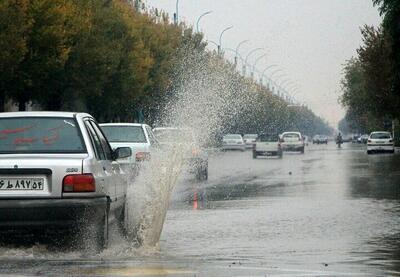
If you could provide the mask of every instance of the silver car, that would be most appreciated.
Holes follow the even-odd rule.
[[[245,143],[241,135],[239,134],[228,134],[222,137],[222,150],[238,150],[245,151],[246,147]]]
[[[159,147],[159,144],[152,131],[149,125],[145,124],[133,123],[105,123],[100,125],[108,140],[112,148],[115,149],[119,147],[129,147],[132,152],[132,156],[128,158],[117,160],[123,164],[135,165],[136,163],[144,161],[150,159],[151,153]]]
[[[44,232],[50,229],[67,230],[84,244],[90,240],[97,250],[102,248],[106,245],[108,236],[108,225],[115,219],[123,220],[124,207],[127,185],[127,181],[116,159],[131,156],[130,148],[120,148],[113,151],[93,117],[88,114],[80,113],[52,112],[16,112],[16,113],[0,113],[0,230],[15,231],[26,231],[30,232],[37,230]]]

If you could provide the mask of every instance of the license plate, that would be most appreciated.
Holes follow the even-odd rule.
[[[42,178],[0,178],[0,190],[20,190],[43,191],[44,189],[44,179]]]

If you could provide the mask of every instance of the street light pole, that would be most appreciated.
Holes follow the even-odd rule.
[[[233,28],[233,26],[228,26],[230,27],[225,28],[221,33],[219,37],[219,41],[218,52],[219,55],[221,53],[222,41],[222,37],[225,32]]]
[[[179,19],[178,11],[179,9],[179,0],[176,0],[176,11],[174,15],[174,22],[177,26]]]
[[[196,25],[196,29],[198,33],[199,31],[199,23],[202,18],[207,15],[212,13],[212,11],[209,11],[205,12],[199,16],[199,18],[197,20]]]
[[[243,75],[246,75],[246,65],[248,64],[247,62],[250,55],[258,51],[263,50],[263,48],[256,48],[252,50],[247,54],[247,55],[245,59],[245,64],[243,68]]]
[[[237,65],[237,58],[239,55],[239,50],[240,46],[249,41],[250,40],[244,40],[240,42],[237,46],[235,50],[235,68]]]
[[[251,76],[252,78],[254,77],[254,73],[256,65],[261,59],[267,56],[267,54],[264,54],[260,56],[254,61],[252,68]]]

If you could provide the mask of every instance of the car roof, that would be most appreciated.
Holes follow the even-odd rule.
[[[375,132],[371,132],[371,134],[381,133],[392,134],[390,132],[386,131],[373,131]]]
[[[100,123],[102,124],[98,124],[103,127],[104,126],[133,126],[138,127],[147,126],[147,124],[135,123]]]
[[[301,135],[301,133],[299,132],[283,132],[282,135],[289,134],[296,134]]]
[[[87,116],[92,117],[92,116],[86,113],[70,112],[64,112],[44,111],[22,111],[20,112],[8,112],[0,113],[0,117],[4,118],[13,117],[61,117],[72,118],[76,116],[83,117]]]

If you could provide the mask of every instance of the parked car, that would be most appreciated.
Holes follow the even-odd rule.
[[[88,239],[92,239],[95,243],[97,251],[107,245],[109,223],[116,219],[123,224],[125,199],[127,186],[127,180],[117,160],[127,158],[131,155],[131,148],[124,147],[113,150],[94,118],[88,114],[80,113],[54,112],[17,112],[13,113],[0,113],[0,229],[13,232],[24,231],[45,233],[49,229],[65,230],[83,243]]]
[[[393,153],[395,152],[394,143],[391,133],[389,132],[377,131],[379,132],[372,132],[369,137],[367,141],[367,154],[370,154],[376,152],[386,152]]]
[[[255,143],[258,137],[258,135],[256,134],[245,134],[243,137],[244,142],[246,146],[246,148],[252,148],[254,143]]]
[[[283,153],[279,137],[279,135],[275,134],[261,134],[257,139],[254,145],[253,146],[253,158],[255,159],[259,156],[277,156],[278,158],[282,158],[282,153]]]
[[[353,143],[358,143],[358,139],[360,138],[360,135],[353,135],[351,141]]]
[[[304,143],[302,136],[300,132],[285,132],[281,134],[281,142],[282,150],[285,151],[298,151],[302,153],[304,153],[305,146]]]
[[[112,148],[115,149],[119,147],[129,147],[132,152],[132,156],[125,159],[120,159],[119,162],[129,167],[133,167],[138,170],[137,164],[147,160],[151,158],[151,153],[159,148],[159,144],[152,131],[149,125],[145,124],[131,123],[105,123],[100,125],[108,140]]]
[[[245,151],[246,147],[246,146],[242,137],[240,134],[228,134],[224,136],[223,135],[222,144],[222,150],[238,150]]]
[[[153,132],[156,138],[159,142],[164,148],[183,147],[185,148],[184,158],[186,159],[189,166],[190,172],[195,174],[196,178],[199,180],[208,180],[208,154],[201,146],[193,131],[189,128],[167,127],[158,127],[153,129]]]
[[[313,144],[328,144],[328,137],[327,137],[323,135],[318,135],[314,136],[313,140]]]

